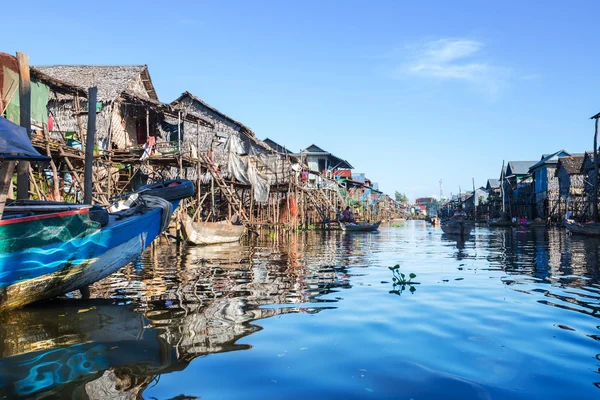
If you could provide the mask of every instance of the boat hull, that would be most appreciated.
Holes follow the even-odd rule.
[[[600,223],[580,224],[575,222],[567,221],[565,224],[566,229],[570,232],[574,234],[583,235],[589,236],[600,237]]]
[[[473,224],[468,222],[461,221],[459,222],[447,223],[441,224],[441,228],[444,233],[451,235],[455,235],[466,236],[470,234],[473,228]]]
[[[226,243],[230,243],[239,241],[245,230],[245,226],[241,225],[236,225],[226,222],[221,222],[211,223],[213,222],[199,223],[193,222],[191,218],[184,216],[183,224],[187,239],[189,243],[197,245],[206,245]]]
[[[369,232],[376,231],[379,227],[381,223],[381,221],[378,222],[373,224],[366,224],[362,225],[354,224],[340,223],[340,225],[341,229],[347,232]]]
[[[36,301],[52,298],[91,284],[106,277],[134,260],[160,233],[162,210],[156,207],[141,214],[118,220],[116,216],[111,216],[108,225],[102,228],[96,223],[96,229],[90,225],[84,234],[67,239],[60,240],[63,232],[45,243],[35,242],[36,236],[14,239],[4,246],[0,255],[0,289],[2,293],[0,300],[0,312],[20,307]],[[173,210],[177,207],[179,201],[174,201]]]
[[[514,227],[518,224],[511,221],[487,221],[488,226],[493,227]]]

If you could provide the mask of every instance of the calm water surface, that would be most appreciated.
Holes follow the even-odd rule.
[[[421,222],[410,222],[371,233],[309,232],[287,239],[271,237],[244,244],[186,249],[162,242],[145,253],[136,263],[94,286],[92,301],[65,299],[0,315],[0,391],[5,398],[175,399],[244,399],[287,398],[334,399],[600,399],[600,241],[566,235],[563,230],[476,229],[467,241],[458,241]],[[402,274],[416,273],[415,285],[393,287],[391,266],[399,263]]]

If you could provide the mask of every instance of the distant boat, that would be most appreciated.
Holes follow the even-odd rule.
[[[589,223],[583,224],[570,220],[565,221],[565,226],[568,231],[574,234],[590,236],[600,237],[600,223],[596,222],[597,223]]]
[[[441,228],[444,233],[451,235],[456,235],[465,236],[469,235],[474,226],[472,222],[465,220],[460,220],[450,219],[450,220],[442,223]]]
[[[375,223],[358,223],[360,224],[348,223],[340,222],[340,226],[343,231],[351,232],[358,231],[376,231],[379,227],[381,223],[381,221],[379,221]]]
[[[185,215],[182,222],[187,239],[188,242],[197,245],[205,245],[238,242],[245,231],[245,225],[235,225],[228,221],[214,222],[194,222],[189,216]]]
[[[430,223],[431,221],[432,226],[440,226],[441,224],[441,223],[440,219],[436,216],[432,217]]]
[[[491,219],[487,221],[488,226],[493,227],[514,227],[518,225],[517,223],[510,220]]]

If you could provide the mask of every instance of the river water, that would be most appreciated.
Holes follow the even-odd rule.
[[[377,233],[306,232],[287,238],[274,235],[237,244],[191,249],[162,241],[146,251],[138,261],[94,286],[91,300],[62,299],[0,315],[0,392],[5,398],[176,399],[286,399],[600,399],[600,240],[566,235],[564,229],[532,230],[475,228],[473,235],[462,242],[418,221],[383,227]],[[394,265],[400,265],[396,273],[417,274],[410,284],[394,286]]]

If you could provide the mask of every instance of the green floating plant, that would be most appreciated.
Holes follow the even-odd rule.
[[[408,290],[413,294],[417,289],[413,286],[418,283],[412,281],[417,275],[413,273],[408,274],[408,278],[404,273],[400,272],[400,265],[398,264],[393,267],[387,267],[392,271],[393,275],[392,279],[393,281],[393,288],[389,293],[400,295],[408,286]]]

